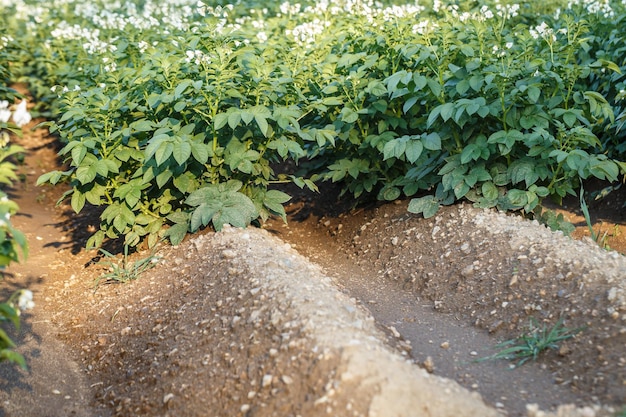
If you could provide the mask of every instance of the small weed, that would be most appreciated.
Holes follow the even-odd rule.
[[[592,240],[597,242],[598,237],[596,233],[593,228],[588,207],[586,201],[584,197],[584,189],[582,185],[581,184],[580,197],[580,201],[581,209],[582,211],[586,222],[591,235]]]
[[[620,235],[619,225],[614,225],[613,234],[609,234],[608,230],[602,234],[596,233],[593,228],[587,203],[584,197],[584,189],[581,185],[580,196],[580,203],[582,212],[591,235],[592,240],[598,244],[601,247],[607,250],[611,249],[608,243],[608,239],[611,237],[616,237]],[[595,200],[603,198],[611,191],[605,191],[610,188],[611,190],[620,188],[619,187],[608,187],[595,194]],[[599,232],[602,231],[600,227]]]
[[[122,259],[119,263],[111,260],[116,256],[101,248],[100,251],[108,260],[97,263],[106,267],[109,272],[101,275],[96,279],[95,285],[96,289],[101,282],[108,283],[125,283],[136,279],[145,271],[152,268],[160,258],[152,252],[148,257],[131,262],[128,255],[128,245],[125,245]]]
[[[550,330],[546,325],[540,328],[534,319],[531,319],[528,332],[517,338],[500,343],[497,347],[504,349],[490,356],[477,360],[480,361],[496,359],[518,360],[516,367],[520,366],[529,360],[536,360],[539,354],[548,349],[557,349],[561,341],[574,337],[579,332],[584,328],[570,329],[563,326],[561,318]]]

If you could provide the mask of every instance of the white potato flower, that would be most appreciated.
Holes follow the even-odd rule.
[[[32,116],[27,109],[27,104],[26,100],[22,100],[18,105],[12,116],[15,124],[19,127],[21,127],[28,123],[32,120]]]
[[[33,295],[32,291],[28,290],[21,290],[18,297],[18,308],[23,311],[25,310],[29,310],[33,308],[34,308],[35,304],[33,300]]]
[[[4,100],[3,100],[1,101],[0,102],[0,123],[7,123],[9,120],[11,116],[11,111],[8,109],[9,105],[8,101]]]

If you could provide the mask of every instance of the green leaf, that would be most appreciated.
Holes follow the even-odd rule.
[[[11,322],[15,327],[18,331],[20,328],[20,315],[17,309],[6,303],[0,303],[0,317],[2,321],[6,320]],[[0,339],[8,340],[10,347],[14,347],[13,342],[10,341],[10,339],[6,333],[0,333]]]
[[[73,210],[77,213],[81,213],[80,212],[83,208],[85,204],[85,194],[84,194],[77,190],[74,190],[71,200],[71,206]]]
[[[534,159],[528,158],[521,158],[523,159],[516,160],[512,162],[508,169],[508,174],[511,180],[511,184],[517,184],[522,181],[525,181],[527,187],[533,184],[539,179],[539,175],[536,171],[536,163]]]
[[[268,125],[267,119],[270,119],[272,116],[270,111],[267,107],[258,105],[260,106],[255,106],[250,109],[250,111],[253,115],[254,119],[262,133],[265,137],[268,137],[269,123]]]
[[[178,223],[169,227],[164,233],[164,237],[169,239],[171,244],[175,246],[180,244],[186,235],[188,231],[189,225],[188,223]]]
[[[326,105],[327,106],[338,106],[343,104],[343,101],[339,99],[341,98],[335,97],[327,97],[322,99],[322,104]]]
[[[599,60],[592,64],[590,65],[593,67],[598,66],[604,68],[610,69],[618,74],[622,74],[620,67],[615,63],[611,61],[603,59],[599,59]]]
[[[166,184],[171,178],[173,174],[172,173],[169,169],[165,169],[156,175],[155,179],[159,188],[163,188]]]
[[[441,111],[441,105],[440,105],[431,110],[431,111],[427,120],[427,127],[430,128],[439,116]]]
[[[589,169],[592,175],[602,180],[606,180],[610,182],[613,182],[617,180],[619,173],[619,167],[614,161],[610,160],[601,160],[596,157],[590,159],[589,165]]]
[[[192,149],[191,144],[187,141],[181,140],[177,140],[173,145],[172,155],[176,161],[179,165],[184,165],[190,157],[192,153]]]
[[[421,137],[421,140],[424,146],[427,150],[441,150],[442,148],[442,143],[440,135],[436,132],[433,132]]]
[[[7,349],[2,349],[0,352],[0,361],[8,361],[17,364],[21,369],[27,370],[28,368],[24,357],[20,353]]]
[[[489,200],[496,200],[499,196],[499,192],[497,187],[491,182],[484,182],[481,187],[482,196]]]
[[[197,189],[198,185],[198,181],[193,173],[190,172],[186,172],[181,175],[174,178],[173,181],[174,186],[181,192],[184,194],[188,194]]]
[[[405,101],[405,102],[403,106],[403,113],[408,113],[408,112],[417,102],[419,98],[420,97],[414,96],[409,98]]]
[[[55,186],[60,180],[68,177],[74,170],[70,170],[63,172],[55,170],[41,175],[37,180],[36,185],[39,186],[47,182]]]
[[[570,111],[566,111],[562,116],[565,123],[568,127],[573,127],[577,120],[577,118],[576,114]]]
[[[330,177],[334,183],[343,179],[348,175],[356,179],[361,172],[365,173],[369,172],[369,161],[362,159],[341,159],[328,167],[330,176]]]
[[[75,172],[76,173],[76,177],[83,185],[91,183],[95,179],[97,175],[97,168],[96,164],[97,160],[95,157],[96,156],[88,155],[93,157],[91,158],[85,158],[82,165],[77,168]]]
[[[227,124],[228,120],[228,114],[226,113],[220,113],[215,116],[213,120],[214,124],[214,128],[216,131],[219,130]]]
[[[228,112],[227,119],[228,124],[230,128],[234,130],[239,124],[242,118],[241,110],[239,109],[234,108],[230,108]],[[251,116],[250,121],[252,118]]]
[[[380,200],[389,201],[393,201],[400,197],[401,193],[401,191],[399,188],[392,185],[385,185],[380,191],[377,197],[379,201]]]
[[[108,160],[99,160],[94,163],[94,168],[95,166],[96,173],[103,177],[107,177],[109,172],[107,161]],[[116,168],[115,164],[114,167]],[[113,161],[108,161],[111,162]]]
[[[157,165],[161,165],[172,155],[174,148],[173,143],[169,141],[165,141],[160,143],[154,155]]]
[[[383,150],[383,156],[384,154],[383,160],[386,160],[390,158],[400,158],[404,153],[406,149],[406,140],[402,140],[401,138],[397,138],[390,141],[385,144]]]
[[[474,143],[466,145],[461,154],[461,163],[465,164],[473,160],[478,160],[483,152],[478,145]]]
[[[529,86],[527,91],[530,103],[536,103],[539,99],[541,92],[541,91],[538,87],[534,86]]]
[[[82,143],[78,142],[72,142],[78,144],[72,148],[71,153],[72,161],[75,166],[78,166],[86,155],[87,151],[87,149]]]
[[[514,145],[518,141],[523,141],[524,137],[523,133],[515,129],[511,129],[507,131],[502,130],[495,132],[488,138],[487,142],[499,144],[499,148],[502,155],[506,155],[510,153]]]
[[[474,55],[474,50],[471,45],[465,44],[463,45],[462,45],[460,49],[463,54],[467,57],[473,57]]]
[[[379,97],[384,95],[388,92],[385,86],[381,81],[377,80],[371,80],[368,84],[366,91],[373,95],[374,96]]]
[[[241,120],[245,123],[243,124],[247,125],[254,119],[254,115],[252,111],[252,109],[242,109],[240,110]]]
[[[424,197],[416,198],[411,200],[408,206],[408,211],[415,214],[422,214],[424,218],[430,218],[434,216],[440,208],[440,204],[435,196],[430,195]]]
[[[348,107],[344,107],[341,111],[341,121],[349,124],[354,123],[358,120],[359,116],[357,112],[356,112],[352,109]]]
[[[440,115],[442,119],[444,122],[448,120],[453,116],[455,109],[454,103],[446,103],[442,105],[441,106]]]
[[[457,91],[459,95],[465,95],[465,94],[470,88],[471,86],[468,79],[462,79],[457,83],[456,87],[456,91]]]
[[[457,199],[460,199],[465,196],[470,189],[470,186],[464,181],[459,181],[453,188],[454,193]]]
[[[218,187],[212,186],[208,193],[204,191],[204,196],[209,198],[205,198],[203,202],[195,208],[191,216],[191,231],[194,232],[201,226],[206,226],[211,221],[214,227],[217,231],[221,230],[226,223],[236,227],[246,227],[253,220],[257,218],[259,214],[251,199],[240,192],[228,191],[230,192],[219,192]],[[186,202],[189,204],[189,197]],[[209,187],[200,190],[205,190]]]
[[[91,236],[88,240],[86,244],[86,249],[89,249],[88,250],[97,248],[101,246],[103,241],[104,241],[105,236],[105,232],[103,230],[99,230]]]
[[[286,214],[283,205],[292,198],[289,195],[283,192],[276,190],[268,190],[265,194],[263,200],[263,205],[269,210],[275,214],[278,214],[286,222]]]
[[[406,158],[411,164],[418,160],[422,153],[424,148],[422,141],[418,140],[408,140],[406,143],[406,147],[405,152]]]
[[[191,154],[199,163],[204,164],[208,161],[210,154],[209,150],[209,146],[203,143],[195,142],[191,142],[190,147],[191,145]]]
[[[163,143],[170,140],[170,136],[164,133],[155,133],[148,143],[144,151],[146,161],[154,156],[156,152]]]
[[[193,80],[189,79],[178,80],[178,84],[174,90],[174,94],[176,98],[179,98],[188,87],[192,84]]]
[[[512,189],[507,192],[506,196],[508,200],[514,208],[521,208],[526,205],[528,201],[526,192],[523,190],[516,189]]]
[[[141,198],[142,190],[149,187],[149,184],[143,184],[141,180],[136,179],[124,184],[120,185],[115,191],[113,197],[124,200],[130,208],[135,208]]]
[[[469,84],[472,89],[477,92],[481,89],[484,83],[484,78],[480,75],[472,75],[469,79]]]
[[[154,124],[152,121],[145,119],[142,119],[132,122],[129,126],[132,132],[146,132],[150,131],[154,129]]]

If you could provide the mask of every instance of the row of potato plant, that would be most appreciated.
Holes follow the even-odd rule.
[[[614,110],[602,94],[590,89],[589,80],[622,73],[617,64],[597,55],[587,44],[592,25],[573,10],[561,11],[558,21],[526,26],[516,20],[515,7],[504,13],[490,15],[486,8],[462,18],[454,8],[440,11],[438,19],[423,20],[416,25],[409,21],[364,32],[340,43],[344,57],[351,56],[355,59],[342,71],[336,71],[327,79],[330,84],[339,83],[340,103],[349,105],[330,117],[344,143],[358,142],[358,146],[334,147],[328,170],[322,177],[347,181],[347,189],[355,194],[378,190],[378,199],[393,200],[403,195],[410,196],[422,190],[435,189],[433,194],[412,201],[410,210],[432,216],[441,205],[466,198],[483,207],[534,210],[542,198],[550,195],[558,199],[575,192],[581,180],[592,176],[615,182],[626,167],[622,161],[610,159],[597,134],[610,138],[613,134]],[[379,75],[382,61],[391,69],[391,74]]]
[[[30,114],[26,108],[27,103],[23,99],[20,94],[9,86],[12,77],[8,63],[13,59],[7,47],[14,39],[0,27],[0,278],[3,278],[4,269],[12,263],[25,258],[28,253],[28,247],[25,235],[12,225],[11,218],[18,210],[17,204],[9,198],[5,188],[18,179],[15,157],[23,153],[24,149],[18,145],[10,143],[12,138],[22,134],[22,126],[31,120]],[[9,323],[19,330],[21,322],[19,310],[33,308],[33,293],[29,290],[19,290],[11,295],[6,301],[0,302],[0,362],[5,361],[15,362],[25,369],[26,365],[24,357],[15,350],[16,344],[12,339],[5,324]]]
[[[24,0],[5,8],[5,25],[19,35],[14,65],[55,118],[49,129],[60,136],[68,169],[42,175],[40,183],[69,182],[67,197],[77,213],[87,204],[103,206],[100,228],[87,244],[98,247],[104,239],[123,236],[130,246],[146,239],[151,247],[164,235],[176,244],[188,233],[211,224],[218,230],[226,223],[241,226],[273,214],[285,217],[283,205],[290,197],[273,186],[284,181],[315,189],[317,180],[340,182],[356,198],[372,195],[384,201],[413,196],[409,210],[429,217],[442,205],[466,198],[480,206],[534,211],[545,196],[559,199],[576,192],[582,180],[592,177],[613,182],[626,172],[624,141],[624,39],[619,27],[626,13],[622,2],[529,2],[522,5],[499,1],[415,4],[383,4],[365,1],[321,2],[270,6],[245,1],[226,6],[181,0],[160,4],[150,1],[115,3],[56,0],[56,7],[43,7],[41,2]],[[300,165],[298,175],[276,174],[275,166],[289,159]]]

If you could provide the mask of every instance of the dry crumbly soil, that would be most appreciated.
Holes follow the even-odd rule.
[[[200,233],[176,247],[160,245],[155,266],[132,283],[94,286],[95,280],[107,271],[101,255],[81,249],[97,221],[97,213],[72,215],[68,206],[53,207],[63,189],[34,187],[37,177],[57,166],[53,139],[40,129],[20,140],[29,151],[21,171],[24,180],[12,189],[22,213],[13,220],[31,241],[31,255],[27,262],[10,268],[3,281],[7,293],[22,286],[34,289],[37,308],[25,316],[25,325],[16,337],[30,365],[29,373],[1,364],[0,416],[205,416],[259,416],[542,415],[539,409],[571,416],[609,415],[626,403],[626,271],[624,225],[625,186],[591,206],[597,230],[609,230],[605,243],[618,251],[605,251],[589,240],[573,240],[528,220],[462,205],[444,208],[434,219],[424,219],[406,212],[406,202],[346,209],[331,188],[320,195],[297,193],[289,208],[289,224],[274,219],[261,228]],[[555,349],[513,370],[507,360],[475,361],[495,353],[494,345],[527,332],[531,317],[540,326],[553,326],[560,318],[568,329],[584,329]],[[585,222],[574,209],[563,210],[577,226],[575,237],[585,234]],[[144,251],[131,257],[133,261],[151,255]]]

